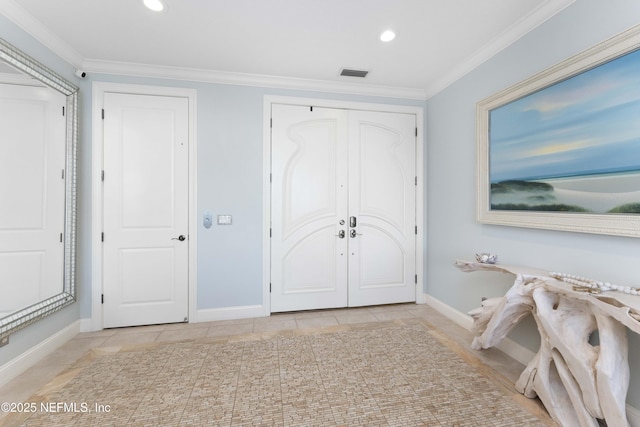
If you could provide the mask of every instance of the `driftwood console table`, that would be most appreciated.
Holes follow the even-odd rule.
[[[608,426],[628,426],[625,404],[629,381],[628,350],[626,327],[636,333],[640,333],[640,296],[630,294],[634,289],[619,287],[623,292],[613,291],[598,292],[588,287],[576,286],[574,276],[559,277],[547,271],[510,265],[457,261],[455,266],[464,272],[493,271],[515,275],[515,282],[503,297],[483,300],[481,307],[468,313],[474,318],[472,349],[478,350],[489,348],[499,343],[518,322],[529,314],[533,316],[541,337],[540,348],[515,384],[516,390],[530,398],[539,397],[553,419],[563,426],[599,426],[598,420],[605,420]],[[592,335],[598,333],[599,345],[592,344]]]

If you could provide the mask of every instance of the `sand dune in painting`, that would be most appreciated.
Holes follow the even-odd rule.
[[[593,175],[548,179],[540,179],[531,181],[521,180],[513,180],[492,184],[491,195],[491,208],[497,210],[556,211],[598,213],[627,213],[640,214],[640,172],[626,173]]]

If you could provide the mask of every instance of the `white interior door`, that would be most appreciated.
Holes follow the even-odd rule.
[[[272,173],[271,312],[368,305],[415,301],[415,115],[381,113],[274,104],[272,112]]]
[[[346,226],[339,223],[346,221],[348,189],[347,176],[347,116],[345,111],[297,106],[274,105],[272,112],[272,218],[271,312],[319,308],[342,307],[347,306],[347,247]]]
[[[0,270],[2,274],[0,281],[0,317],[9,314],[59,293],[63,286],[63,263],[64,247],[62,239],[64,230],[65,190],[64,172],[65,167],[66,121],[62,111],[67,102],[63,95],[48,88],[7,84],[0,84],[0,213]]]
[[[188,102],[187,98],[114,93],[104,93],[104,173],[103,314],[103,327],[114,327],[187,321],[188,316]]]
[[[349,307],[415,301],[416,187],[416,120],[415,115],[361,111],[350,111],[349,166],[349,207],[350,223],[355,220],[355,227],[349,227]]]

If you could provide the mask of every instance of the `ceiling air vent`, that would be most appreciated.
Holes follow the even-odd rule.
[[[367,76],[368,72],[369,71],[363,70],[359,70],[343,68],[340,73],[340,76],[355,77],[363,78]]]

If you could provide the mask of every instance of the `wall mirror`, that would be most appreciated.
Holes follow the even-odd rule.
[[[76,150],[78,134],[78,88],[48,68],[0,38],[0,183],[0,290],[0,345],[6,344],[10,334],[74,302],[75,297]]]

